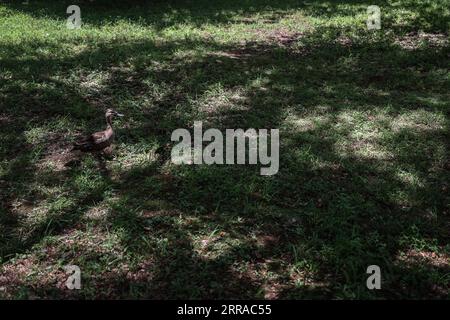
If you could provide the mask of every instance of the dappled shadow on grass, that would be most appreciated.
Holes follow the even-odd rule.
[[[340,2],[318,0],[308,1],[295,0],[279,1],[262,0],[240,1],[209,1],[205,0],[187,1],[180,0],[164,1],[141,1],[137,0],[131,2],[98,0],[94,2],[84,1],[77,3],[81,8],[83,22],[93,26],[99,26],[126,21],[142,26],[151,27],[158,31],[182,24],[188,24],[198,27],[208,25],[225,26],[230,23],[253,23],[246,16],[257,14],[262,15],[265,23],[272,23],[278,21],[291,10],[300,10],[309,16],[326,19],[344,18],[366,14],[369,3],[363,0],[355,0]],[[398,2],[383,0],[376,3],[381,9],[383,28],[403,32],[419,31],[448,33],[449,27],[449,10],[445,8],[444,1],[422,0],[403,0]],[[59,1],[51,3],[45,1],[36,1],[26,4],[16,1],[5,1],[5,5],[10,9],[25,13],[37,18],[47,18],[64,21],[68,16],[66,12],[67,6],[74,4],[69,1]]]
[[[258,13],[268,16],[268,19],[278,20],[287,10],[301,6],[302,2],[294,1],[273,2],[268,0],[238,1],[217,1],[213,3],[209,1],[176,1],[135,1],[131,3],[120,1],[96,1],[92,3],[87,1],[76,4],[81,8],[83,23],[96,26],[104,25],[106,22],[112,24],[125,20],[130,22],[160,30],[185,23],[200,26],[207,24],[222,25],[241,20],[235,20],[237,15]],[[34,1],[26,5],[12,1],[6,1],[5,5],[11,9],[31,15],[37,18],[49,18],[57,20],[65,20],[68,16],[66,12],[67,6],[74,4],[69,1],[60,1],[48,4],[48,1]]]
[[[118,235],[125,254],[130,260],[149,259],[150,276],[134,281],[103,270],[110,268],[106,261],[93,283],[87,282],[86,298],[103,297],[106,291],[113,297],[166,298],[207,298],[414,297],[437,295],[431,282],[438,275],[446,276],[446,269],[429,266],[432,276],[396,266],[398,252],[409,246],[404,242],[409,236],[426,244],[432,238],[440,248],[448,242],[448,196],[442,192],[449,178],[445,162],[446,123],[429,132],[406,127],[396,132],[390,129],[398,116],[420,110],[440,114],[449,108],[445,101],[448,79],[438,71],[444,68],[448,47],[405,51],[390,40],[341,44],[318,37],[322,32],[318,31],[295,39],[289,45],[256,43],[225,45],[209,40],[156,44],[151,41],[97,44],[76,54],[25,60],[8,55],[4,65],[13,78],[2,80],[1,103],[11,108],[3,110],[1,116],[10,122],[1,132],[5,142],[2,150],[9,167],[0,177],[5,183],[2,218],[14,216],[11,200],[30,200],[36,208],[46,201],[54,204],[51,211],[25,241],[7,235],[3,240],[1,258],[6,260],[39,244],[47,237],[62,235],[66,229],[83,229],[89,222],[84,213],[105,201],[109,213],[94,225]],[[193,120],[203,120],[206,126],[218,128],[281,128],[280,172],[272,177],[260,177],[258,168],[250,166],[169,166],[170,134],[176,128],[192,128]],[[112,167],[113,177],[103,175],[90,156],[83,159],[81,166],[59,173],[49,170],[45,174],[34,165],[43,156],[49,141],[26,142],[33,126],[57,122],[64,116],[70,117],[74,131],[95,130],[106,106],[112,106],[127,113],[127,122],[117,124],[117,159],[107,164]],[[373,294],[365,289],[365,269],[373,263],[382,267],[385,291]],[[140,146],[157,151],[156,159],[127,164],[124,158]],[[22,221],[7,218],[1,222],[9,235],[18,234]],[[85,77],[100,71],[107,73],[98,85],[80,90],[88,81]],[[82,251],[69,262],[97,271],[93,261],[84,261]],[[201,49],[188,59],[177,57],[177,51]],[[57,191],[37,195],[34,183]],[[68,142],[70,134],[59,127],[61,141]],[[22,44],[4,48],[5,52],[20,52]],[[68,68],[75,69],[77,77],[71,78],[63,73]],[[422,98],[434,97],[433,102],[425,105]],[[46,288],[40,288],[40,294],[49,294]],[[104,281],[105,287],[95,287]]]

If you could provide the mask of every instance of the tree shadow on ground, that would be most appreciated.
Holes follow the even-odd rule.
[[[151,42],[108,43],[69,57],[20,60],[10,55],[3,65],[14,77],[1,91],[2,105],[13,106],[23,99],[18,107],[2,110],[1,116],[9,125],[0,132],[5,143],[2,152],[10,168],[0,177],[6,184],[2,198],[2,227],[7,231],[2,239],[1,259],[24,252],[48,236],[57,236],[85,221],[84,214],[92,207],[108,198],[108,214],[97,227],[120,234],[120,243],[134,259],[149,260],[148,275],[141,279],[123,278],[121,273],[103,272],[88,286],[87,297],[207,298],[412,297],[444,295],[442,285],[433,283],[435,277],[448,275],[446,267],[423,263],[424,270],[434,270],[430,275],[416,266],[399,263],[398,256],[408,238],[435,239],[438,246],[446,246],[449,238],[448,197],[442,191],[448,180],[448,164],[442,162],[442,147],[449,140],[447,127],[429,131],[406,127],[361,142],[353,138],[358,117],[368,118],[384,127],[394,126],[401,115],[424,109],[438,113],[449,109],[444,88],[448,80],[437,72],[444,67],[449,48],[406,51],[391,41],[339,44],[319,38],[316,32],[287,44],[265,44],[225,45],[206,40],[171,43],[157,46]],[[49,170],[44,174],[34,164],[45,155],[48,141],[27,142],[31,125],[58,122],[66,115],[73,122],[80,122],[71,129],[85,131],[93,129],[105,106],[105,102],[127,112],[128,121],[117,128],[119,152],[145,142],[158,147],[157,160],[116,170],[114,178],[102,175],[88,156],[81,167],[59,173]],[[169,167],[170,133],[177,128],[192,128],[194,119],[204,121],[205,126],[219,128],[281,128],[280,172],[272,177],[261,177],[256,166],[193,166]],[[14,198],[30,200],[34,207],[47,201],[53,203],[48,214],[24,241],[15,236],[21,232],[12,204]],[[80,91],[79,82],[59,79],[66,68],[76,66],[85,73],[104,71],[109,76],[93,94]],[[373,263],[387,271],[383,293],[368,293],[365,288],[365,269]],[[176,51],[200,46],[205,52],[187,61],[176,56]],[[44,186],[62,188],[57,194],[37,194],[33,185],[37,180]],[[413,173],[423,183],[415,185],[402,178],[402,169]],[[2,49],[9,53],[24,51],[27,43]],[[36,289],[41,294],[59,295],[47,286]],[[34,88],[28,79],[46,69],[46,73],[34,79],[40,86]],[[371,156],[362,152],[375,146],[382,151]],[[82,265],[91,263],[79,257],[73,260]],[[163,67],[153,68],[154,60],[160,61]],[[152,86],[159,88],[158,95],[152,95]],[[416,287],[417,276],[423,281]],[[62,193],[67,201],[59,202]],[[125,68],[115,66],[128,62]],[[69,142],[63,135],[60,141]]]
[[[365,14],[369,4],[363,0],[354,0],[341,2],[292,0],[277,2],[266,0],[236,1],[217,1],[213,2],[204,0],[188,1],[179,0],[165,1],[146,1],[138,0],[130,2],[101,0],[96,2],[80,1],[74,4],[81,6],[84,23],[96,26],[103,25],[105,21],[113,24],[124,19],[142,26],[150,26],[159,31],[168,28],[185,23],[193,24],[198,27],[206,24],[225,25],[231,22],[249,23],[244,16],[257,13],[266,16],[266,22],[277,21],[292,9],[301,9],[305,14],[315,17],[324,17],[333,18],[352,15]],[[442,5],[430,0],[405,0],[395,3],[391,1],[383,0],[376,3],[381,9],[383,20],[383,25],[397,31],[423,31],[448,32],[450,11],[442,9]],[[37,18],[48,18],[58,20],[67,20],[66,8],[70,5],[74,5],[73,1],[60,1],[50,4],[46,1],[35,1],[25,4],[15,1],[6,1],[5,5],[12,9],[32,15]],[[407,16],[407,23],[397,21],[391,12],[402,9]]]

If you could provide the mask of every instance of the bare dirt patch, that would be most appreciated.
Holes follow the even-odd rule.
[[[51,134],[46,138],[47,142],[47,146],[43,157],[37,164],[38,169],[43,169],[46,167],[51,167],[55,171],[62,171],[68,168],[67,167],[66,164],[76,158],[78,154],[71,151],[72,147],[71,144],[66,141],[63,136],[56,134]]]
[[[395,43],[399,45],[404,49],[409,50],[414,50],[419,48],[422,44],[426,44],[427,47],[443,47],[448,45],[449,41],[448,37],[444,34],[438,33],[425,33],[421,32],[417,33],[413,32],[405,35],[396,39]]]
[[[301,39],[305,33],[301,32],[294,32],[287,29],[279,28],[280,29],[268,30],[261,30],[255,31],[256,33],[270,44],[275,45],[286,47],[290,46]]]
[[[450,256],[442,253],[438,253],[427,251],[409,250],[398,258],[401,261],[407,264],[412,264],[417,265],[415,264],[427,265],[438,268],[448,268],[450,273]]]

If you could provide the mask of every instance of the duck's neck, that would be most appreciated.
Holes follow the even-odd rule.
[[[112,116],[107,116],[106,118],[107,128],[112,128]]]

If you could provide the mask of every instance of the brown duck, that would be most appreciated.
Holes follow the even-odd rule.
[[[107,126],[105,130],[91,134],[91,135],[82,139],[74,143],[73,150],[80,150],[85,152],[92,151],[100,151],[110,146],[113,141],[114,137],[114,133],[112,125],[112,118],[115,116],[122,117],[123,115],[112,109],[107,109],[106,114],[105,114]]]

